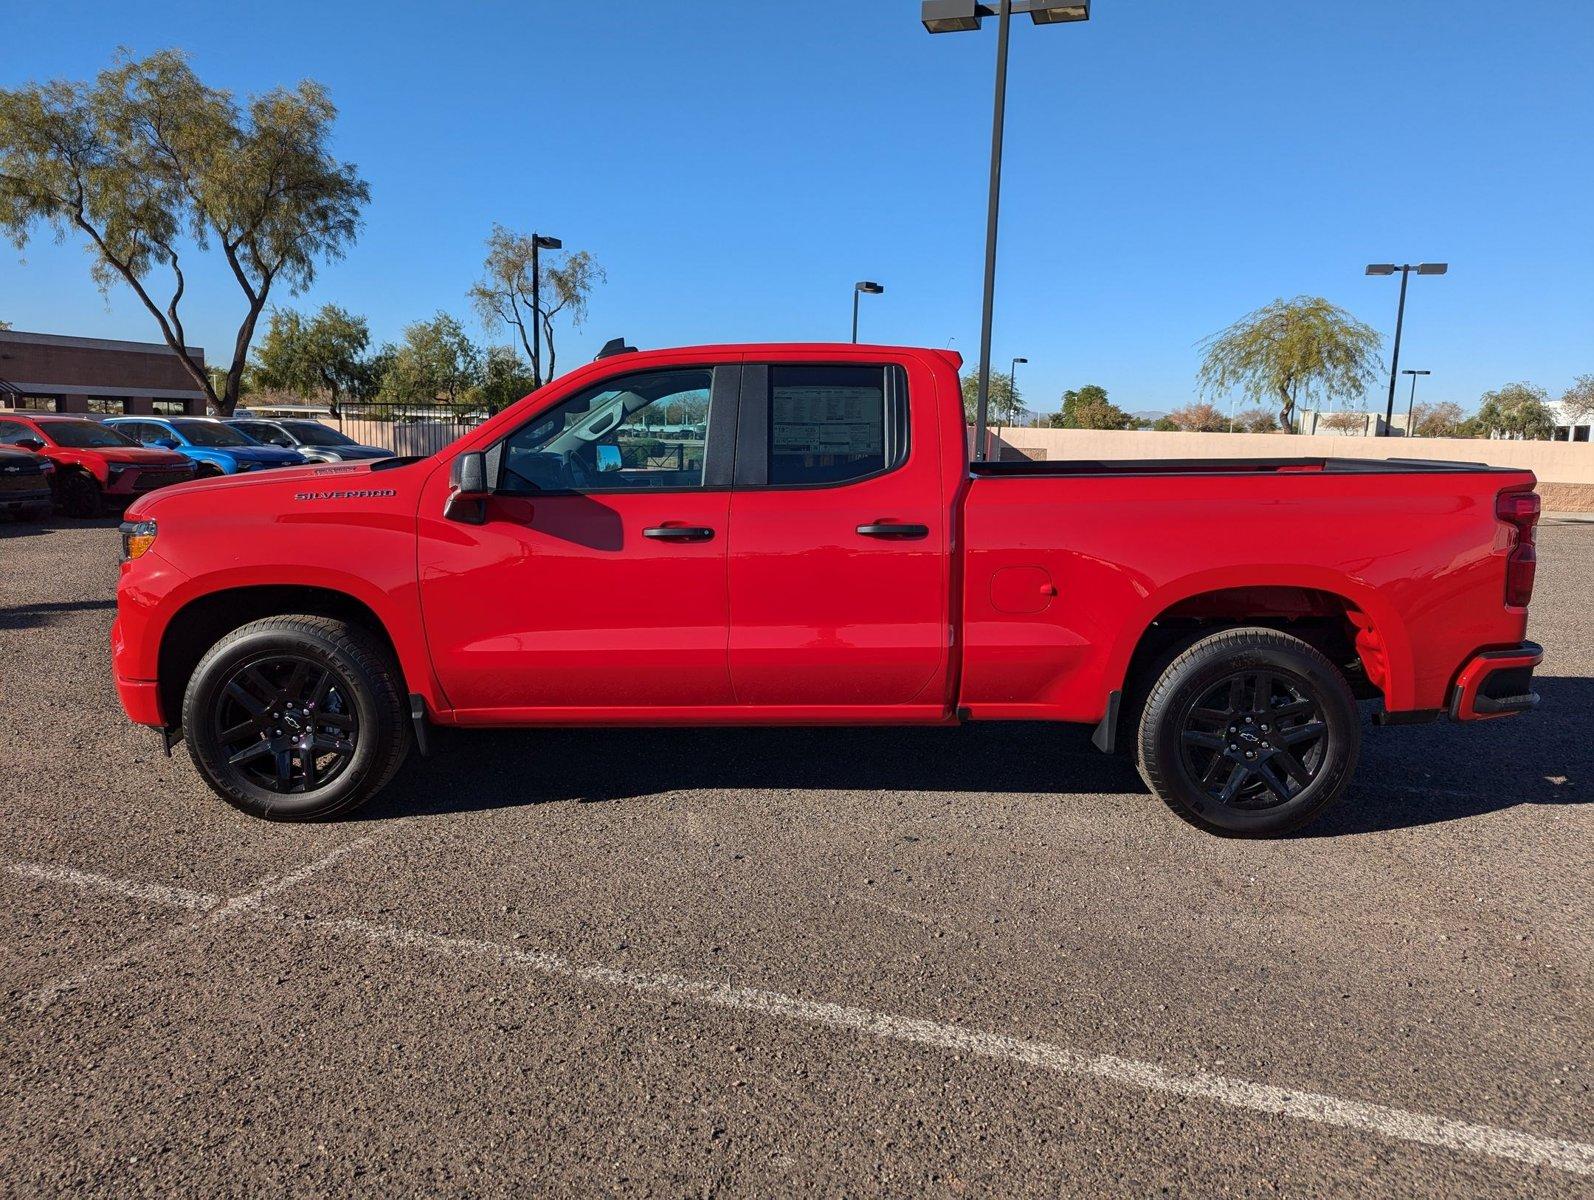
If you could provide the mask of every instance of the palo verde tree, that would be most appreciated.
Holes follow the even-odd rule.
[[[606,273],[589,252],[536,251],[533,234],[519,234],[495,223],[488,240],[483,277],[470,289],[469,297],[487,329],[508,328],[516,334],[531,365],[533,390],[555,376],[557,359],[555,321],[561,314],[568,316],[572,326],[579,327],[586,320],[589,298],[596,285],[606,281]],[[536,339],[539,326],[542,344],[546,349],[547,373]]]
[[[274,309],[269,316],[267,329],[256,352],[251,380],[258,387],[279,389],[307,396],[319,393],[326,395],[335,411],[345,397],[361,393],[367,385],[368,364],[365,357],[369,342],[369,329],[365,319],[329,303],[309,317],[289,309]]]
[[[58,80],[0,92],[0,227],[20,249],[38,225],[50,226],[58,240],[81,234],[93,255],[92,277],[104,292],[118,279],[130,286],[215,411],[229,416],[236,405],[256,324],[276,286],[295,293],[312,283],[318,262],[341,255],[353,239],[369,191],[352,164],[337,161],[328,148],[336,111],[322,86],[309,81],[252,97],[244,104],[198,80],[181,51],[166,49],[141,60],[125,56],[91,83]],[[220,250],[246,302],[220,387],[190,359],[181,309],[187,287],[185,255]]]
[[[1253,312],[1200,344],[1205,356],[1198,377],[1204,396],[1215,397],[1236,389],[1253,402],[1273,401],[1278,407],[1280,425],[1287,431],[1293,431],[1296,406],[1310,399],[1325,404],[1337,397],[1359,397],[1379,372],[1382,336],[1344,310],[1319,297],[1300,296],[1288,301],[1281,299]]]

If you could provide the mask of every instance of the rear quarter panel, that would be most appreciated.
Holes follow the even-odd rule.
[[[1005,477],[975,479],[963,511],[965,545],[963,703],[975,716],[1095,721],[1103,717],[1110,691],[1120,688],[1135,647],[1157,616],[1187,597],[1222,589],[1259,586],[1305,587],[1339,595],[1367,615],[1386,647],[1389,675],[1386,698],[1390,711],[1440,707],[1461,661],[1481,647],[1519,642],[1525,634],[1526,609],[1507,609],[1502,598],[1508,531],[1494,516],[1495,495],[1503,488],[1532,482],[1531,473],[1335,475],[1331,474]],[[1010,582],[1042,580],[1040,573],[1001,571],[1014,567],[1043,571],[1057,591],[1038,612],[1014,613]]]

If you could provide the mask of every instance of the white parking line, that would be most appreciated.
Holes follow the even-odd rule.
[[[553,953],[352,918],[308,920],[296,918],[292,928],[352,937],[368,943],[462,959],[474,959],[510,968],[821,1026],[853,1034],[963,1053],[1073,1076],[1093,1077],[1123,1086],[1195,1099],[1310,1123],[1359,1130],[1398,1140],[1594,1176],[1594,1144],[1541,1136],[1489,1125],[1444,1118],[1404,1109],[1200,1072],[1175,1071],[1150,1063],[851,1006],[804,999],[773,991],[673,975],[577,964]],[[270,920],[257,911],[262,901],[313,874],[369,839],[360,839],[303,868],[226,903],[182,930],[193,929],[231,914]],[[151,900],[167,890],[125,881],[128,895]],[[185,899],[167,901],[187,906]]]
[[[106,892],[129,898],[203,910],[214,908],[222,902],[220,897],[179,888],[138,882],[65,867],[25,862],[14,862],[3,866],[7,873],[21,878],[63,884],[84,890]]]
[[[58,868],[50,868],[35,864],[12,864],[26,869],[32,878],[52,878],[43,872],[63,872],[53,880],[79,886],[91,885],[101,890],[119,891],[130,898],[153,900],[183,907],[196,907],[195,900],[208,901],[206,915],[95,961],[78,972],[56,979],[19,997],[22,1007],[41,1012],[65,994],[75,991],[103,973],[125,966],[154,948],[178,940],[192,932],[239,915],[248,915],[268,898],[296,885],[374,840],[366,836],[340,846],[325,855],[281,877],[269,877],[252,891],[226,899]]]

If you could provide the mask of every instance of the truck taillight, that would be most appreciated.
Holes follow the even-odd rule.
[[[1530,488],[1499,492],[1496,504],[1496,515],[1499,520],[1513,527],[1513,540],[1507,559],[1505,602],[1508,606],[1525,607],[1530,603],[1534,587],[1536,570],[1536,528],[1541,508],[1540,498]]]

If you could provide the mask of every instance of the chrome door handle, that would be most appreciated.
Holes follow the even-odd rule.
[[[927,526],[919,524],[889,523],[876,523],[858,525],[856,531],[859,535],[892,540],[912,540],[926,538],[930,532]]]
[[[708,541],[714,537],[715,532],[711,527],[693,526],[660,526],[643,529],[644,537],[656,540],[691,542]]]

